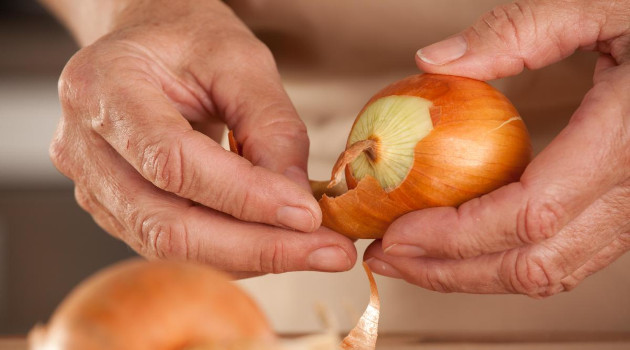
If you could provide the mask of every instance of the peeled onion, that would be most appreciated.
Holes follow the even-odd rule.
[[[430,207],[455,206],[518,180],[531,158],[532,151],[529,136],[523,120],[507,98],[487,83],[467,78],[443,75],[423,74],[408,77],[385,88],[371,98],[356,118],[347,142],[346,151],[342,153],[333,170],[331,185],[340,184],[344,172],[348,190],[345,194],[331,197],[324,195],[319,202],[323,213],[323,225],[352,238],[381,238],[391,222],[408,212]]]

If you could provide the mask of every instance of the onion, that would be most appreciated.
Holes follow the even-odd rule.
[[[373,278],[366,265],[371,287],[370,305],[356,327],[340,346],[337,334],[329,333],[313,335],[295,339],[282,339],[275,335],[265,317],[251,297],[230,280],[228,276],[209,267],[191,263],[160,261],[150,262],[138,259],[126,261],[105,269],[82,283],[69,294],[55,312],[47,326],[37,325],[28,336],[30,350],[145,350],[334,350],[343,349],[374,350],[379,309],[378,296]]]
[[[341,195],[324,195],[319,202],[323,213],[323,225],[352,238],[381,238],[391,222],[408,212],[435,206],[455,206],[518,180],[531,158],[532,151],[529,136],[524,123],[516,110],[506,97],[486,83],[472,79],[442,75],[424,74],[407,77],[383,89],[368,101],[355,120],[344,151],[333,168],[331,186],[340,184],[344,172],[349,191]]]
[[[405,78],[386,87],[371,98],[356,118],[348,138],[346,149],[339,157],[333,168],[331,181],[310,181],[313,194],[319,202],[323,216],[322,224],[353,239],[381,239],[389,225],[397,218],[412,211],[439,206],[456,206],[518,180],[532,157],[532,147],[525,124],[515,108],[505,96],[485,82],[462,77],[431,74],[420,74]],[[230,150],[242,156],[241,147],[230,130],[229,137]],[[346,183],[341,181],[345,172]]]
[[[275,341],[275,336],[264,315],[250,297],[230,281],[227,275],[201,265],[161,261],[149,262],[141,260],[132,260],[117,264],[102,271],[79,285],[56,310],[47,327],[37,326],[29,336],[31,349],[62,350],[130,349],[139,350],[183,349],[239,343],[245,344],[252,341],[268,343]]]

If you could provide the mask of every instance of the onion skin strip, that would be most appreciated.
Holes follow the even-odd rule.
[[[348,164],[355,160],[362,152],[367,152],[370,158],[376,158],[374,149],[377,147],[377,142],[371,139],[366,140],[358,141],[349,147],[341,154],[333,167],[331,178],[328,188],[334,187],[342,181],[344,172]]]
[[[234,135],[233,130],[229,130],[228,133],[228,140],[230,151],[240,156],[242,156],[242,149],[240,145],[236,139]]]
[[[328,197],[333,198],[341,195],[347,192],[348,188],[345,182],[339,180],[337,183],[333,184],[329,181],[324,181],[308,180],[314,197],[318,201],[325,195]],[[230,151],[240,156],[243,156],[242,148],[236,139],[232,130],[229,130],[228,135],[228,140]],[[344,166],[340,168],[340,172],[339,176],[341,176],[345,167],[345,162]]]
[[[364,261],[363,266],[369,279],[370,287],[370,301],[365,311],[357,324],[343,340],[340,346],[341,349],[346,350],[374,350],[376,346],[379,316],[380,312],[380,303],[377,286],[373,275],[368,265]]]

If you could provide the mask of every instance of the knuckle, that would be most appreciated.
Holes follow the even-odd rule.
[[[507,47],[514,48],[520,48],[523,41],[524,28],[529,28],[523,23],[531,17],[531,13],[528,4],[517,0],[517,2],[501,5],[496,7],[491,11],[485,14],[477,24],[483,28],[478,28],[485,32],[490,32],[501,42]]]
[[[256,142],[251,142],[245,145],[243,151],[247,154],[252,155],[252,161],[256,164],[261,161],[264,154],[269,153],[281,154],[283,152],[290,152],[296,150],[296,145],[308,149],[310,143],[305,125],[298,117],[292,117],[296,115],[291,104],[284,101],[277,101],[260,109],[261,115],[271,115],[282,116],[270,120],[266,123],[258,126],[256,133],[251,137],[256,139]],[[252,147],[266,147],[266,152],[254,152]]]
[[[256,39],[251,40],[243,41],[243,44],[236,46],[235,49],[237,56],[244,60],[250,61],[255,60],[256,64],[264,68],[275,68],[275,61],[272,53],[270,49],[264,44]]]
[[[58,81],[58,93],[60,102],[63,107],[70,107],[75,100],[76,92],[73,88],[73,78],[74,74],[72,68],[66,67],[63,71]]]
[[[92,64],[87,64],[90,60],[88,56],[90,56],[88,49],[83,49],[71,58],[66,65],[63,70],[58,81],[58,95],[63,108],[71,108],[77,103],[81,103],[92,95],[90,92],[94,82],[94,75],[92,71]]]
[[[230,66],[230,70],[242,71],[245,70],[250,70],[255,67],[259,67],[265,69],[276,69],[275,61],[271,50],[264,44],[256,38],[248,36],[235,37],[230,40],[225,40],[220,43],[222,49],[216,51],[227,55],[222,59]]]
[[[256,199],[255,190],[251,187],[247,188],[239,186],[214,186],[210,206],[217,210],[231,215],[242,220],[253,221],[257,221],[260,216],[260,204]],[[236,169],[233,174],[234,179],[240,179],[235,183],[251,183],[253,182],[245,180],[255,178],[255,176],[247,175],[255,169],[251,164],[244,164]]]
[[[540,242],[554,236],[559,229],[561,224],[561,218],[563,217],[564,211],[560,204],[552,200],[543,199],[545,200],[530,200],[527,204],[518,214],[518,224],[516,230],[517,235],[522,242],[530,244]]]
[[[279,274],[288,271],[288,262],[285,243],[281,240],[276,240],[267,240],[263,243],[259,258],[259,268],[261,272]]]
[[[189,246],[187,229],[184,223],[180,220],[172,218],[165,219],[159,215],[152,215],[142,219],[138,223],[141,244],[141,248],[143,255],[165,259],[188,260],[191,258],[189,253],[190,251]]]
[[[468,229],[465,227],[476,227],[478,222],[476,211],[483,208],[489,197],[483,196],[471,200],[456,209],[456,222],[458,223],[455,229],[444,230],[443,235],[444,248],[448,257],[459,259],[464,259],[480,255],[488,248],[483,235],[479,235],[473,230]]]
[[[65,143],[62,138],[56,137],[51,143],[49,147],[49,156],[55,166],[59,169],[61,168],[67,156],[66,151]]]
[[[112,96],[103,96],[99,104],[98,109],[87,115],[88,119],[87,118],[86,123],[95,132],[101,135],[105,136],[109,133],[115,130],[116,125],[120,119],[124,117],[124,113],[117,113],[113,111],[111,107],[107,105],[109,101],[106,101]]]
[[[541,291],[536,295],[528,295],[532,298],[537,299],[544,299],[558,294],[562,292],[567,291],[564,284],[560,282],[558,282]]]
[[[429,269],[424,277],[425,280],[423,284],[427,286],[430,289],[442,293],[450,293],[454,291],[447,282],[444,274],[438,270],[434,269]]]
[[[618,241],[619,240],[621,246],[626,249],[629,250],[630,250],[630,231],[627,232],[622,234],[618,237]]]
[[[241,196],[232,196],[237,198],[234,200],[225,200],[221,202],[224,203],[232,202],[233,206],[230,211],[231,214],[239,218],[247,220],[248,219],[253,219],[254,217],[251,212],[251,209],[255,209],[257,206],[252,204],[252,200],[251,191],[247,190],[243,191]]]
[[[543,298],[560,293],[562,285],[560,280],[555,278],[550,269],[543,259],[523,252],[515,252],[512,257],[504,258],[502,271],[508,270],[501,275],[507,276],[506,285],[507,289],[517,293],[527,295],[534,298]],[[505,254],[506,257],[511,254]]]
[[[68,145],[66,140],[63,134],[57,133],[55,137],[51,143],[49,147],[49,157],[56,168],[63,174],[67,176],[72,177],[72,171],[71,152],[68,152]]]
[[[262,67],[275,69],[276,67],[275,60],[273,55],[271,51],[266,45],[256,39],[255,41],[250,44],[249,51],[247,54],[252,55],[252,52],[258,62]]]
[[[582,281],[582,278],[572,274],[561,280],[561,284],[563,291],[570,291],[576,288],[578,284]]]
[[[140,168],[144,176],[156,186],[161,189],[184,197],[188,192],[184,171],[184,162],[181,141],[171,142],[158,141],[158,142],[144,148],[141,157],[140,164]]]
[[[477,255],[472,248],[461,243],[456,234],[451,232],[451,233],[444,235],[444,245],[445,252],[448,257],[459,259],[463,259],[471,257]]]
[[[77,186],[75,186],[74,195],[75,199],[77,203],[81,208],[87,212],[92,212],[94,207],[93,199],[84,191]]]
[[[80,79],[76,73],[76,69],[69,65],[67,65],[64,69],[58,81],[58,93],[60,101],[63,107],[67,107],[71,106],[76,99],[79,92],[79,90],[74,86],[78,85],[77,79]]]
[[[275,136],[283,138],[290,143],[295,143],[296,140],[308,142],[307,129],[303,121],[298,118],[288,117],[280,119],[275,119],[269,122],[265,127],[266,129],[274,131]],[[290,104],[285,103],[283,101],[274,106],[270,106],[269,109],[278,113],[279,110],[292,108]],[[295,115],[292,110],[280,114],[284,116],[291,116]]]

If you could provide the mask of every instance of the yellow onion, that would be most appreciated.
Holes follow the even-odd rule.
[[[254,339],[260,342],[274,342],[275,336],[264,315],[253,300],[237,286],[231,283],[227,275],[201,265],[175,262],[133,260],[117,264],[97,274],[84,282],[72,292],[56,310],[48,325],[36,327],[29,336],[31,349],[42,350],[73,350],[130,349],[138,350],[187,349],[207,345],[216,346],[238,342],[246,343]]]
[[[265,316],[251,297],[230,280],[229,276],[206,266],[191,263],[160,261],[148,261],[133,259],[107,268],[84,281],[67,296],[54,313],[47,326],[37,325],[29,335],[29,350],[254,350],[374,350],[378,320],[379,304],[375,282],[368,268],[364,265],[370,281],[371,294],[368,308],[357,326],[342,343],[335,334],[331,332],[294,339],[282,339],[273,332]]]
[[[514,107],[506,97],[487,83],[462,77],[428,74],[409,76],[385,88],[370,99],[355,120],[344,151],[333,169],[331,185],[337,185],[345,174],[348,192],[334,197],[324,195],[319,202],[323,213],[323,225],[352,238],[381,238],[392,221],[406,213],[425,208],[441,206],[457,206],[466,201],[518,180],[531,158],[532,151],[529,136],[523,121]]]

